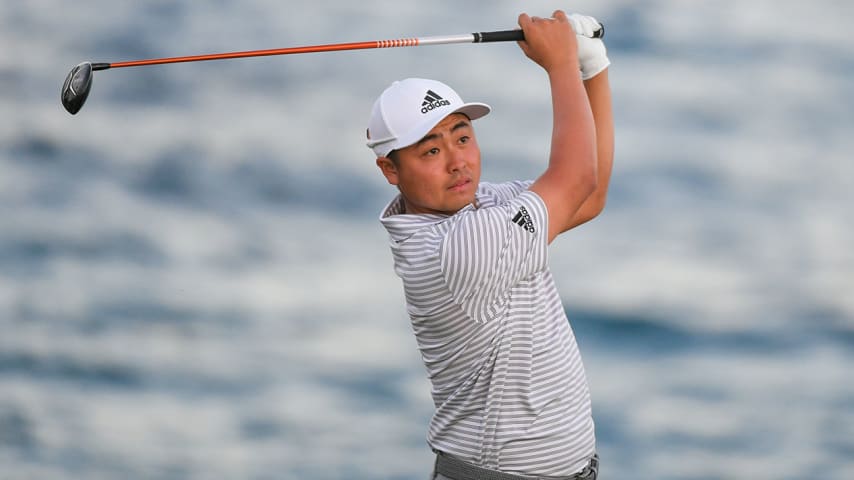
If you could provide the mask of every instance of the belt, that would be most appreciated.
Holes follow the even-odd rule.
[[[579,473],[569,476],[528,476],[512,474],[488,469],[471,464],[437,451],[435,468],[436,472],[455,480],[597,480],[599,463],[598,455],[594,455],[586,467]]]

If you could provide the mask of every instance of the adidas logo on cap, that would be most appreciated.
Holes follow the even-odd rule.
[[[431,90],[427,90],[424,100],[422,104],[421,113],[425,114],[434,109],[438,108],[442,106],[448,106],[451,104],[450,101],[444,99],[439,95]]]

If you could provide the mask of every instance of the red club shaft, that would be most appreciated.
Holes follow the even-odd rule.
[[[108,63],[93,63],[93,70],[101,70],[109,68],[115,68],[189,62],[267,56],[336,51],[381,48],[416,46],[421,42],[418,38],[408,38],[406,39],[384,40],[344,43],[271,49],[234,52],[150,59]]]

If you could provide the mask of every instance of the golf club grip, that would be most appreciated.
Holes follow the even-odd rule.
[[[475,39],[473,43],[497,42],[510,41],[524,41],[524,35],[523,31],[519,29],[513,30],[498,31],[484,32],[479,32],[473,33]],[[595,31],[592,38],[600,38],[604,37],[604,24],[600,24],[600,28]]]
[[[474,37],[474,43],[496,42],[511,41],[521,41],[525,39],[522,30],[517,29],[515,30],[496,31],[486,32],[477,32],[473,33]]]

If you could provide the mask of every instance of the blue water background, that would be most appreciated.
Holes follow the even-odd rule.
[[[854,86],[854,3],[843,1],[709,1],[451,2],[334,1],[312,4],[258,0],[203,2],[33,1],[0,3],[0,479],[423,479],[432,460],[424,439],[431,408],[428,382],[411,334],[384,233],[375,216],[392,195],[363,144],[366,118],[374,97],[395,78],[429,76],[452,84],[464,98],[492,104],[493,114],[475,122],[487,180],[533,178],[546,164],[550,131],[550,106],[546,76],[512,44],[460,45],[302,55],[97,71],[89,101],[75,117],[59,105],[60,84],[72,66],[84,60],[109,61],[512,28],[520,10],[547,16],[557,7],[589,13],[606,22],[617,130],[616,163],[608,208],[599,219],[554,242],[551,263],[585,359],[593,396],[604,479],[854,479]]]

